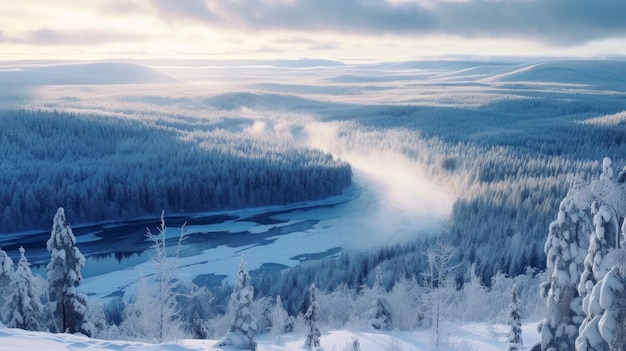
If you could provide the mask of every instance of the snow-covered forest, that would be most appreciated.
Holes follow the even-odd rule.
[[[253,138],[236,132],[241,120],[192,120],[180,117],[133,119],[93,113],[88,114],[47,111],[3,110],[0,117],[1,130],[0,149],[4,169],[1,174],[0,205],[3,210],[0,226],[0,233],[47,228],[49,219],[40,214],[52,212],[62,203],[74,223],[80,223],[134,218],[147,215],[154,216],[163,210],[169,213],[190,213],[284,204],[319,199],[338,194],[352,181],[349,164],[318,150],[291,147],[283,141],[266,138]]]
[[[295,68],[245,66],[226,79],[224,70],[164,68],[162,72],[190,82],[137,85],[56,85],[32,87],[29,94],[13,99],[4,95],[8,108],[0,112],[2,165],[0,198],[3,208],[0,232],[10,238],[11,251],[0,251],[2,289],[4,325],[32,330],[77,331],[93,337],[158,343],[190,338],[211,339],[218,346],[237,345],[254,350],[259,335],[270,335],[276,345],[295,332],[311,350],[323,346],[324,330],[395,332],[428,330],[429,345],[463,349],[453,334],[461,323],[510,324],[507,338],[491,333],[512,351],[539,339],[543,349],[623,350],[623,324],[624,256],[626,201],[623,167],[626,142],[623,62],[564,61],[534,64],[455,62],[416,62]],[[441,206],[442,198],[421,196],[416,202],[408,195],[413,184],[428,180],[456,198],[438,229],[394,238],[399,227],[392,225],[373,227],[371,235],[386,238],[383,245],[340,247],[316,260],[293,254],[291,266],[264,270],[262,264],[276,262],[269,242],[264,254],[250,245],[229,253],[230,276],[204,284],[197,278],[217,271],[203,271],[191,276],[181,246],[186,237],[185,228],[167,228],[163,217],[157,233],[146,236],[153,246],[150,262],[133,267],[137,278],[116,294],[83,296],[80,269],[86,264],[70,228],[78,225],[144,217],[157,218],[162,212],[186,215],[222,210],[308,202],[339,195],[355,181],[366,179],[377,185],[376,172],[387,167],[409,178],[373,190],[384,205],[393,204],[383,215],[400,212],[408,217],[416,207],[422,214]],[[43,276],[30,272],[27,250],[19,250],[13,233],[49,228],[53,228],[48,248],[50,259]],[[540,321],[539,334],[521,339],[522,323]],[[72,248],[54,249],[54,234],[65,232]],[[56,249],[77,254],[67,266],[55,261],[61,256]],[[355,228],[352,240],[369,237]],[[280,225],[270,213],[264,225]],[[316,242],[315,232],[304,230],[307,240]],[[205,83],[214,80],[229,82],[225,87]],[[314,228],[332,234],[337,227]]]

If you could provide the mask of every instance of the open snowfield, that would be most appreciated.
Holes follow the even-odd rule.
[[[505,337],[509,327],[502,325],[470,324],[471,325],[448,326],[448,339],[444,345],[437,347],[431,347],[429,341],[429,329],[410,332],[394,332],[384,333],[364,331],[356,332],[344,330],[324,331],[320,340],[324,351],[335,351],[352,350],[346,347],[354,338],[358,339],[361,351],[501,351],[506,349]],[[151,344],[123,341],[90,339],[83,336],[24,331],[0,326],[0,350],[7,351],[38,350],[55,351],[83,350],[96,351],[137,351],[141,350],[162,351],[236,351],[234,347],[216,347],[217,340],[182,340],[177,343]],[[273,336],[265,334],[255,338],[258,344],[257,351],[289,351],[302,349],[304,339],[302,334],[292,334],[284,335],[278,340]],[[523,325],[523,343],[528,347],[540,339],[536,329],[536,322]]]

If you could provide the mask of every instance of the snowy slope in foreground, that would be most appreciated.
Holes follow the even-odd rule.
[[[324,332],[321,338],[322,347],[327,351],[335,350],[340,351],[355,337],[359,340],[361,350],[375,350],[382,351],[389,350],[391,345],[400,346],[399,350],[412,351],[439,350],[439,351],[460,350],[500,351],[506,349],[505,338],[508,327],[503,325],[470,324],[460,326],[455,329],[449,328],[450,335],[448,345],[433,349],[429,345],[429,330],[423,330],[411,332],[391,332],[387,333],[338,331]],[[38,332],[30,332],[17,329],[8,329],[0,325],[0,347],[3,351],[32,350],[46,350],[50,351],[63,350],[129,350],[176,351],[214,350],[229,351],[236,349],[229,347],[214,347],[216,340],[183,340],[179,343],[159,344],[154,345],[137,342],[113,341],[91,339],[81,336],[65,334],[53,334]],[[279,346],[275,337],[268,335],[261,335],[256,338],[258,345],[258,351],[278,351],[297,350],[301,349],[304,339],[302,335],[283,335]],[[536,323],[530,323],[523,326],[523,338],[525,346],[529,346],[540,340],[536,330]]]

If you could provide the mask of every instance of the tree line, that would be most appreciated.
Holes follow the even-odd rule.
[[[292,147],[278,140],[253,138],[221,128],[218,122],[192,123],[183,119],[175,124],[168,120],[163,122],[107,116],[48,111],[4,110],[0,112],[0,164],[4,170],[0,174],[0,209],[0,232],[7,232],[46,228],[47,222],[40,214],[52,212],[61,203],[76,223],[124,219],[142,216],[153,216],[163,210],[169,213],[185,213],[282,204],[319,199],[338,194],[351,183],[352,172],[348,164],[318,150]]]

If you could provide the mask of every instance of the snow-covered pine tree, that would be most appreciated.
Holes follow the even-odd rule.
[[[320,339],[321,333],[317,325],[318,321],[318,312],[319,308],[315,293],[316,288],[314,284],[311,284],[310,287],[309,301],[309,305],[306,312],[304,316],[305,330],[305,342],[303,347],[311,350],[322,351],[324,350],[320,347]]]
[[[598,179],[585,186],[578,185],[570,189],[566,198],[561,202],[557,219],[550,226],[546,245],[548,281],[542,285],[542,294],[547,300],[548,316],[539,326],[542,337],[542,350],[571,350],[575,347],[586,350],[606,350],[607,346],[600,336],[600,315],[604,310],[600,307],[599,296],[603,285],[600,280],[613,264],[608,257],[614,255],[619,241],[618,219],[623,218],[626,213],[626,189],[624,184],[613,181],[612,161],[606,157],[602,164],[602,173]],[[583,248],[585,259],[581,261]],[[571,286],[577,286],[574,291]]]
[[[593,217],[594,231],[590,234],[588,251],[584,261],[584,267],[578,287],[579,295],[584,298],[590,291],[593,285],[607,273],[611,269],[611,264],[605,259],[609,251],[619,247],[619,238],[614,234],[617,232],[616,217],[617,216],[612,206],[606,205],[600,205],[600,200],[596,199],[591,206],[591,213]]]
[[[386,330],[390,329],[390,324],[391,320],[390,315],[390,309],[388,303],[383,295],[384,292],[381,268],[377,267],[375,279],[372,289],[375,295],[374,301],[372,302],[372,306],[369,312],[369,318],[370,316],[369,324],[373,329],[380,330]]]
[[[10,293],[9,287],[13,274],[13,262],[11,258],[6,254],[7,253],[0,248],[0,306],[3,306],[6,298]]]
[[[2,313],[7,327],[14,328],[37,331],[42,329],[40,324],[43,308],[40,300],[41,294],[32,274],[29,263],[26,257],[24,248],[20,247],[19,251],[21,256],[14,275],[9,285],[9,289],[12,293],[7,298],[3,307]]]
[[[585,213],[594,198],[591,192],[584,188],[571,189],[567,197],[560,203],[557,219],[550,224],[548,235],[544,248],[547,258],[547,265],[546,269],[548,280],[541,285],[541,292],[547,303],[547,317],[537,325],[541,335],[541,350],[573,350],[579,327],[583,319],[580,299],[577,288],[587,247],[588,237],[592,230],[591,222]]]
[[[595,229],[590,236],[590,241],[588,251],[584,263],[584,267],[578,287],[579,294],[582,298],[582,309],[586,316],[579,329],[579,336],[576,341],[577,347],[583,347],[580,345],[586,344],[589,348],[597,350],[604,350],[608,349],[608,345],[600,339],[588,338],[591,329],[597,329],[597,321],[593,322],[599,312],[596,308],[589,306],[593,296],[593,290],[599,280],[600,282],[611,268],[612,264],[608,256],[609,251],[617,248],[618,242],[614,237],[613,233],[617,227],[615,223],[616,214],[612,207],[607,205],[599,205],[599,200],[594,200],[591,206],[591,212]]]
[[[510,327],[509,332],[507,336],[507,351],[521,351],[522,349],[523,343],[521,335],[522,332],[521,327],[521,314],[518,297],[518,291],[517,286],[514,286],[512,290],[512,295],[511,302],[508,309],[508,315],[509,319],[508,323]]]
[[[603,160],[602,167],[602,171],[600,175],[600,180],[611,180],[613,176],[614,171],[612,167],[612,161],[609,157],[605,157]]]
[[[51,261],[46,267],[48,279],[50,296],[49,307],[53,315],[53,330],[60,332],[87,332],[83,327],[83,321],[86,310],[86,297],[76,290],[82,280],[81,271],[85,264],[85,258],[76,245],[76,239],[66,219],[64,209],[59,207],[53,219],[53,227],[50,238],[47,242],[47,248],[51,256]]]
[[[254,290],[251,284],[246,261],[242,254],[234,288],[230,298],[229,307],[234,312],[230,328],[222,340],[218,341],[218,346],[233,345],[245,350],[256,350],[257,345],[253,338],[257,330],[257,326],[256,321],[251,313],[254,294]]]
[[[621,248],[610,253],[607,260],[612,260],[615,264],[593,287],[588,297],[586,323],[581,326],[580,334],[576,341],[576,351],[610,351],[626,349],[626,296],[624,292],[626,288],[626,218],[622,225],[622,237]]]
[[[116,339],[118,336],[118,327],[114,324],[108,324],[103,305],[100,303],[96,303],[87,305],[87,311],[85,315],[85,320],[84,327],[91,337],[101,339]]]

